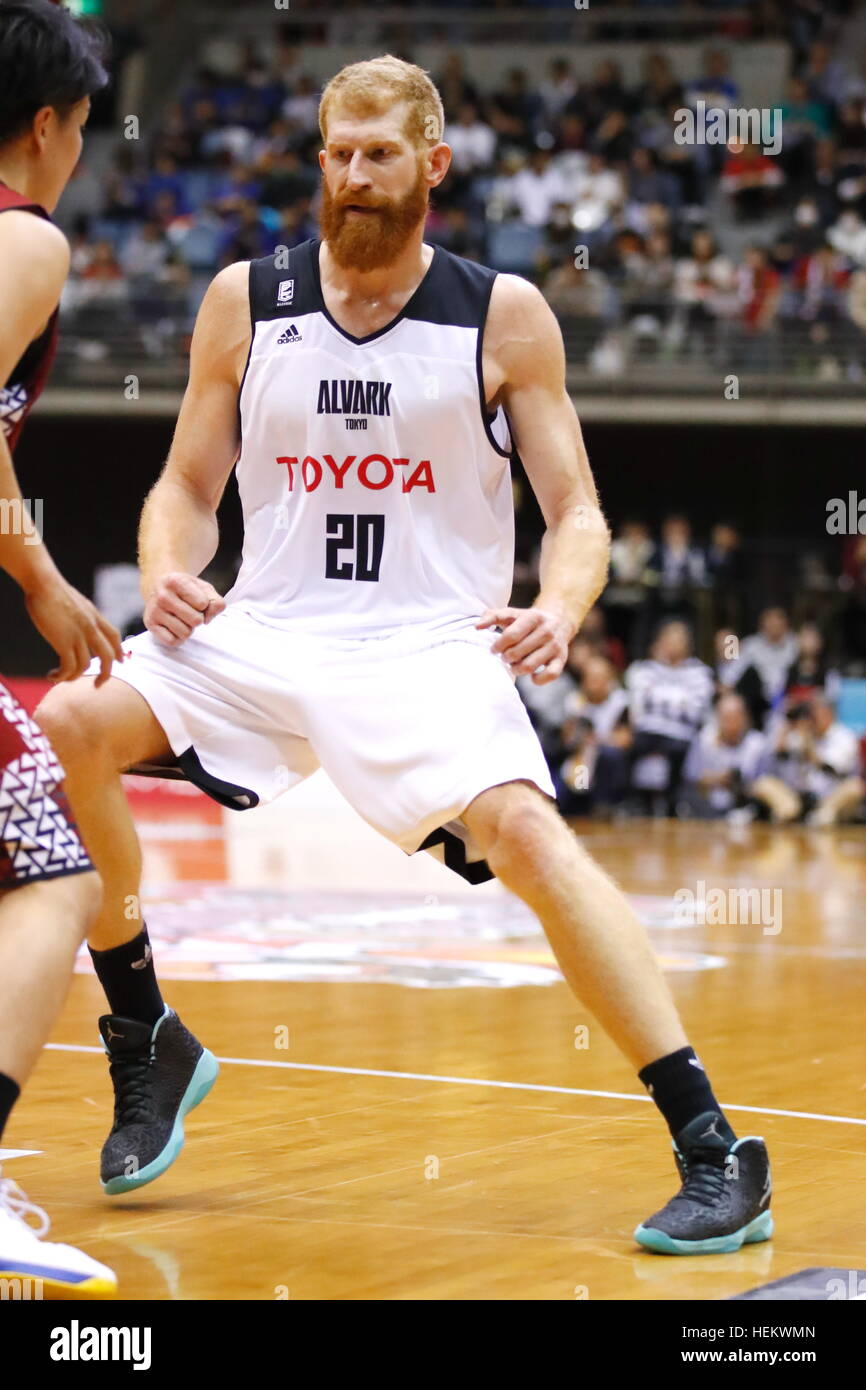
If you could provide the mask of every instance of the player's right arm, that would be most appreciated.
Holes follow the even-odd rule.
[[[139,557],[145,626],[164,646],[179,646],[200,623],[209,621],[225,608],[224,600],[210,584],[198,577],[215,555],[218,543],[217,508],[239,452],[238,394],[249,349],[251,330],[248,292],[249,262],[238,262],[221,271],[212,282],[199,309],[191,347],[189,379],[166,466],[144,504],[139,531]]]
[[[62,578],[26,511],[5,436],[0,429],[0,498],[6,523],[0,530],[0,565],[22,588],[29,615],[40,634],[56,651],[60,665],[49,674],[56,680],[74,679],[83,672],[93,655],[102,660],[97,685],[108,679],[113,658],[122,656],[119,634],[89,601]],[[58,302],[69,267],[69,247],[63,234],[51,223],[24,209],[11,209],[0,216],[0,383],[6,383],[30,344],[42,333]]]

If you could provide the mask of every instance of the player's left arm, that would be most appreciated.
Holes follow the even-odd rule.
[[[569,643],[605,585],[609,563],[610,535],[599,502],[577,416],[566,389],[564,344],[557,320],[538,289],[518,276],[499,275],[495,281],[485,334],[485,359],[494,361],[502,381],[500,397],[508,416],[512,436],[547,526],[542,543],[539,595],[530,609],[507,607],[485,612],[477,627],[501,626],[504,630],[492,649],[501,653],[516,675],[532,674],[535,685],[553,681],[564,669]]]

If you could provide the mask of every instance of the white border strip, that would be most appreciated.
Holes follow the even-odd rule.
[[[650,1096],[598,1090],[565,1087],[552,1085],[429,1074],[246,1058],[218,1057],[220,1064],[396,1079],[468,1086],[489,1087],[521,1091],[569,1095],[648,1103],[652,1103]],[[866,1126],[866,1118],[859,1118],[763,1107],[757,1107],[723,1103],[722,1109],[752,1114]],[[50,1050],[105,1055],[103,1047],[49,1043],[45,1046]]]

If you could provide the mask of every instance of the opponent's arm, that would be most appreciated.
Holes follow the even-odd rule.
[[[493,330],[490,350],[504,375],[501,398],[509,419],[513,438],[542,511],[547,528],[542,541],[540,591],[531,609],[504,608],[484,614],[479,627],[502,626],[506,629],[494,645],[517,675],[532,673],[535,684],[544,684],[562,673],[570,640],[606,584],[611,537],[599,504],[579,424],[565,385],[565,356],[559,324],[540,292],[528,282],[514,276],[497,276],[487,323]]]
[[[0,567],[8,572],[23,590],[28,613],[43,638],[55,649],[60,663],[49,675],[56,680],[69,680],[81,675],[93,655],[102,660],[97,685],[108,679],[113,658],[122,656],[119,634],[89,601],[62,578],[37,532],[23,500],[4,433],[0,429],[0,498],[6,523],[0,530]],[[58,302],[71,260],[67,241],[58,228],[33,213],[14,208],[0,216],[0,303],[4,307],[0,338],[0,383],[6,383],[27,348],[42,333]]]
[[[200,623],[209,621],[225,608],[224,600],[210,584],[198,577],[214,556],[218,543],[217,508],[239,451],[238,394],[251,333],[248,293],[249,263],[236,263],[221,271],[212,282],[199,309],[192,342],[189,379],[166,466],[145,502],[139,529],[139,560],[146,627],[166,646],[179,646]]]
[[[3,325],[0,340],[0,383],[5,383],[28,347],[44,328],[58,302],[69,267],[69,247],[63,234],[51,224],[24,210],[9,210],[0,219],[0,302],[3,306]],[[11,456],[4,435],[0,430],[0,498],[9,504],[7,516],[21,515],[25,524],[20,527],[4,527],[0,535],[0,564],[27,593],[38,584],[55,578],[57,573],[45,546],[36,534],[25,511]]]

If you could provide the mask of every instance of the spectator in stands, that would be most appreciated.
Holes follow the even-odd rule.
[[[587,157],[585,152],[587,144],[587,131],[585,122],[579,114],[567,113],[561,117],[556,126],[554,147],[557,165],[566,179],[573,178],[575,174],[586,167]]]
[[[428,240],[444,247],[454,254],[477,261],[481,259],[482,251],[481,242],[475,232],[467,210],[463,207],[456,205],[449,205],[439,211],[438,215],[431,213],[426,233]]]
[[[477,108],[472,102],[464,102],[459,108],[456,123],[446,123],[444,138],[452,150],[452,162],[449,177],[457,201],[464,202],[468,199],[473,178],[479,171],[488,170],[494,162],[497,142],[496,134],[492,127],[481,119]]]
[[[840,165],[847,166],[846,172],[851,173],[861,169],[866,159],[866,123],[864,123],[864,103],[861,99],[845,101],[839,110],[835,136]]]
[[[592,148],[601,155],[606,162],[613,164],[623,163],[629,159],[633,146],[633,137],[627,116],[622,110],[616,109],[606,114],[596,128],[591,140]]]
[[[123,272],[132,279],[156,278],[169,259],[170,247],[162,227],[156,221],[147,221],[134,231],[123,247],[120,253],[120,262]]]
[[[161,116],[161,127],[154,141],[152,149],[152,158],[165,156],[173,160],[179,169],[189,168],[194,164],[199,153],[197,137],[188,123],[182,103],[174,102],[167,106]]]
[[[811,352],[829,354],[834,358],[844,355],[850,346],[847,288],[850,277],[850,264],[844,256],[828,242],[798,263],[793,279],[799,298],[797,316],[802,323]]]
[[[618,673],[622,673],[626,668],[627,655],[624,645],[618,638],[608,633],[605,613],[600,604],[595,604],[585,616],[577,635],[582,641],[588,644],[593,654],[607,660]]]
[[[753,818],[755,811],[752,795],[752,786],[756,778],[765,772],[768,760],[767,740],[764,735],[751,727],[746,703],[739,694],[727,693],[719,699],[712,717],[706,722],[690,748],[683,769],[683,789],[679,807],[700,818],[718,818],[725,816],[735,823]]]
[[[831,51],[824,42],[814,42],[810,48],[807,59],[800,73],[811,96],[815,99],[826,103],[834,109],[845,86],[845,74],[841,64],[832,58]]]
[[[686,85],[686,102],[693,107],[699,99],[704,101],[707,107],[715,107],[727,109],[737,104],[740,95],[738,85],[730,74],[730,58],[725,50],[715,47],[704,50],[702,72]]]
[[[765,246],[753,245],[746,249],[744,264],[738,269],[738,294],[740,306],[740,325],[742,361],[744,365],[766,367],[771,361],[769,354],[781,302],[782,288],[781,276],[770,263],[768,250]]]
[[[707,578],[712,590],[714,627],[725,623],[736,625],[744,590],[744,569],[740,535],[735,527],[726,522],[718,522],[713,526],[705,557]]]
[[[289,207],[300,200],[309,198],[315,193],[318,181],[310,168],[302,163],[297,148],[286,148],[280,152],[269,152],[259,159],[258,170],[260,177],[260,197],[264,204],[279,210]]]
[[[741,644],[740,659],[744,667],[754,665],[760,678],[764,696],[772,706],[783,693],[789,670],[798,657],[798,640],[791,631],[788,616],[783,608],[776,606],[764,608],[759,617],[757,632],[745,638]]]
[[[866,56],[863,56],[856,71],[846,75],[840,94],[842,101],[853,100],[859,100],[866,101]]]
[[[597,127],[608,113],[613,111],[626,112],[630,109],[631,103],[623,83],[619,66],[614,60],[606,59],[597,65],[591,82],[583,89],[575,100],[591,127]]]
[[[681,309],[682,321],[680,333],[687,353],[691,354],[696,346],[711,350],[717,345],[719,324],[732,310],[736,288],[736,273],[731,261],[720,253],[712,236],[707,230],[701,229],[692,234],[691,254],[679,261],[676,267],[675,298]]]
[[[644,79],[634,93],[634,109],[640,113],[654,111],[660,114],[665,114],[672,105],[682,105],[683,95],[682,85],[673,73],[668,58],[662,53],[657,51],[648,53],[643,64]]]
[[[619,290],[622,313],[644,355],[659,348],[665,328],[672,314],[671,300],[675,277],[675,265],[671,252],[669,239],[665,233],[653,233],[644,241],[633,233],[623,233],[619,239]]]
[[[849,208],[841,213],[836,223],[827,230],[827,241],[832,247],[857,265],[866,267],[866,223],[858,212]]]
[[[821,210],[814,196],[810,194],[801,198],[794,208],[792,221],[783,234],[783,239],[790,247],[791,260],[795,263],[800,259],[811,254],[826,241],[822,219]]]
[[[557,268],[552,270],[544,284],[544,294],[553,312],[562,320],[580,320],[576,325],[563,324],[563,331],[568,343],[570,356],[580,365],[585,364],[605,332],[609,308],[609,288],[607,280],[602,272],[589,266],[585,268],[575,264],[574,258],[568,255]]]
[[[140,187],[140,206],[146,218],[153,217],[158,207],[164,208],[168,205],[166,195],[170,197],[174,215],[183,215],[190,211],[186,198],[184,182],[174,157],[164,154],[156,158],[152,171],[147,174]]]
[[[458,51],[452,50],[446,56],[442,71],[436,81],[442,100],[445,113],[446,121],[454,120],[462,105],[470,103],[478,107],[480,99],[478,88],[466,74],[463,57]]]
[[[753,793],[770,811],[772,817],[778,824],[803,819],[813,826],[828,826],[850,817],[858,810],[864,794],[864,784],[860,772],[860,750],[856,734],[836,719],[833,705],[823,697],[813,697],[809,702],[791,707],[781,721],[773,743],[771,770],[753,784]]]
[[[801,196],[813,199],[818,210],[820,227],[824,228],[832,224],[837,219],[840,209],[838,190],[840,174],[836,144],[833,139],[821,139],[816,142],[813,155],[812,168],[804,178],[799,181]]]
[[[787,671],[784,688],[785,700],[788,707],[810,700],[816,696],[824,697],[832,703],[837,700],[839,689],[839,677],[837,672],[828,665],[824,650],[824,640],[820,630],[815,623],[803,623],[797,632],[797,656]]]
[[[648,572],[651,585],[651,602],[648,620],[656,624],[660,619],[677,617],[690,622],[695,614],[695,591],[707,584],[706,562],[702,550],[692,542],[691,525],[687,518],[680,514],[670,514],[662,523],[660,540],[649,563]]]
[[[280,209],[278,225],[274,237],[275,244],[291,248],[300,244],[316,235],[316,225],[310,214],[309,199],[302,199],[295,203]]]
[[[240,203],[232,219],[220,260],[221,266],[226,266],[240,260],[257,259],[273,251],[277,240],[274,231],[270,230],[263,218],[261,210],[257,203],[251,199]]]
[[[729,692],[735,693],[742,698],[747,708],[752,725],[761,730],[771,705],[764,692],[763,682],[759,671],[748,656],[744,659],[741,653],[739,637],[731,627],[721,627],[714,635],[716,690],[719,695]]]
[[[104,240],[96,243],[93,247],[89,263],[82,271],[81,278],[91,286],[95,297],[102,299],[114,299],[123,298],[125,294],[123,269],[118,261],[114,246],[110,241]]]
[[[832,135],[833,123],[833,109],[825,102],[810,95],[807,83],[801,77],[793,77],[789,83],[786,101],[781,106],[781,114],[783,137],[779,158],[788,178],[798,179],[804,175],[812,158],[815,141]]]
[[[626,671],[625,684],[630,697],[630,719],[634,737],[629,752],[630,785],[646,808],[653,791],[662,793],[668,815],[674,814],[684,762],[694,737],[707,719],[712,701],[714,683],[712,669],[691,655],[691,634],[686,624],[677,620],[662,624],[647,660],[634,662]],[[640,765],[650,759],[660,764],[658,781],[654,786],[647,776],[649,769]]]
[[[531,677],[521,676],[517,678],[516,685],[547,757],[549,761],[555,761],[561,746],[561,730],[567,714],[567,701],[578,689],[586,664],[595,653],[586,639],[577,634],[570,644],[566,666],[558,678],[546,685],[536,685]]]
[[[262,132],[277,118],[286,101],[287,91],[283,82],[267,69],[267,65],[256,58],[249,63],[244,72],[245,96],[244,123],[257,132]]]
[[[615,210],[622,206],[625,200],[625,187],[620,173],[607,165],[602,155],[594,152],[589,154],[585,168],[576,174],[571,191],[574,202],[574,223],[578,231],[588,238],[588,244],[592,245],[592,234],[597,233],[608,222]]]
[[[560,809],[567,815],[593,813],[597,815],[607,814],[624,799],[628,786],[628,748],[632,739],[628,723],[628,698],[611,663],[602,657],[594,656],[585,663],[579,688],[566,700],[566,715],[561,731],[561,745],[553,759],[552,773]]]
[[[548,76],[541,84],[539,92],[545,119],[549,128],[553,129],[569,105],[573,103],[578,91],[578,84],[573,72],[569,58],[559,56],[552,59],[548,66]]]
[[[610,576],[602,601],[611,635],[618,637],[623,644],[629,657],[635,656],[634,634],[641,610],[647,599],[650,576],[648,572],[654,546],[645,523],[635,520],[626,520],[611,543]]]
[[[293,91],[286,99],[282,108],[282,113],[300,132],[314,134],[318,128],[319,87],[314,78],[308,74],[301,74],[298,78]]]
[[[488,119],[499,136],[509,142],[523,147],[528,150],[532,149],[541,111],[541,102],[538,94],[530,90],[525,70],[521,68],[511,68],[508,73],[503,87],[494,92],[488,110]]]
[[[760,219],[778,206],[780,191],[785,181],[784,172],[776,160],[763,152],[758,145],[732,143],[729,147],[729,154],[723,165],[721,179],[723,189],[730,198],[738,220],[749,221]]]
[[[551,150],[546,149],[534,149],[527,162],[516,171],[504,187],[505,197],[522,222],[529,226],[542,227],[550,220],[554,206],[566,199],[567,191],[563,185],[561,174],[552,162]],[[498,191],[504,191],[501,184]]]
[[[645,147],[639,146],[632,151],[628,179],[628,200],[639,204],[660,203],[672,209],[678,208],[681,201],[681,187],[675,176],[668,170],[661,168],[656,153]]]

